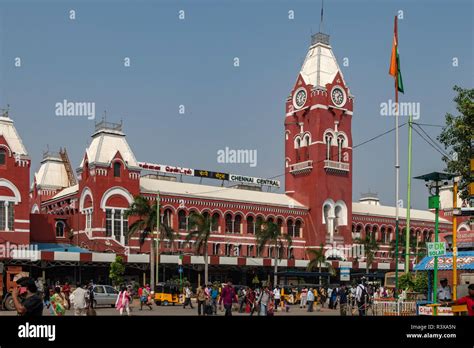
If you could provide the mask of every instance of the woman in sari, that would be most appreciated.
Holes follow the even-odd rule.
[[[117,310],[119,310],[120,315],[123,315],[123,310],[125,309],[127,313],[128,316],[130,316],[130,309],[129,305],[131,300],[131,296],[129,292],[125,286],[122,286],[117,298],[115,306]]]
[[[50,298],[50,306],[51,314],[55,316],[62,316],[64,315],[66,311],[65,304],[65,299],[61,293],[61,291],[60,287],[55,287],[54,292],[54,293]]]

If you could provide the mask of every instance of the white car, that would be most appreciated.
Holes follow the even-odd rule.
[[[114,288],[112,286],[106,285],[94,285],[93,287],[94,299],[94,307],[99,306],[106,306],[111,305],[109,306],[114,307],[116,302],[117,297],[119,292]]]

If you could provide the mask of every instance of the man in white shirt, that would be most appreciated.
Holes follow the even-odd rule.
[[[443,302],[451,302],[452,297],[451,293],[451,289],[446,278],[444,278],[440,280],[440,285],[442,285],[438,288],[437,295],[438,301]]]
[[[356,289],[356,292],[355,296],[357,305],[359,310],[359,316],[365,316],[366,306],[368,294],[367,291],[365,284],[365,278],[363,277],[360,282]]]
[[[277,285],[273,292],[274,295],[275,307],[276,310],[277,312],[280,304],[281,296],[281,292],[279,286]]]
[[[85,288],[78,283],[76,288],[72,293],[70,297],[70,301],[73,306],[74,310],[74,315],[77,316],[85,316],[87,313],[87,306],[88,308],[86,296],[88,292]]]

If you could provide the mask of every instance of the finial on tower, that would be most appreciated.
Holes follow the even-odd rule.
[[[323,20],[324,0],[322,0],[321,5],[321,16],[320,21],[319,30],[320,34],[322,31]]]
[[[327,45],[329,45],[329,35],[322,32],[323,28],[324,10],[324,0],[321,0],[321,14],[319,28],[319,32],[311,36],[311,45],[316,45],[314,44],[321,43]]]

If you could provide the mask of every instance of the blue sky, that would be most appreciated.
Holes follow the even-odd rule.
[[[11,104],[11,114],[33,161],[33,169],[37,171],[44,148],[55,150],[66,145],[74,167],[78,167],[95,123],[85,118],[55,117],[55,104],[63,100],[96,102],[97,119],[106,109],[109,121],[123,120],[127,138],[138,160],[266,177],[282,174],[284,157],[283,128],[285,100],[294,83],[308,48],[311,33],[318,30],[321,0],[307,1],[284,0],[226,1],[16,1],[0,0],[0,107]],[[380,104],[393,97],[393,81],[388,74],[394,15],[401,9],[405,18],[399,21],[400,52],[406,93],[400,100],[421,103],[421,123],[443,124],[445,112],[454,112],[452,85],[473,88],[473,1],[372,1],[326,0],[324,30],[331,35],[331,43],[352,93],[356,96],[353,123],[354,145],[393,127],[393,119],[380,116]],[[394,204],[394,133],[354,150],[353,199],[369,190],[378,192],[383,204]],[[440,155],[415,135],[413,175],[443,169]],[[258,165],[253,169],[247,164],[217,164],[217,151],[226,147],[237,149],[257,149]],[[401,199],[406,197],[406,149],[407,127],[401,129]],[[423,182],[413,184],[413,207],[426,208],[427,192]],[[439,133],[439,127],[425,128],[434,137]],[[233,57],[240,57],[240,68],[233,67]],[[68,14],[71,9],[76,10],[76,19],[71,21]],[[122,61],[130,56],[131,67],[125,68]],[[186,20],[179,20],[177,13],[184,9]],[[21,68],[14,66],[15,57],[21,57]],[[341,63],[344,57],[349,58],[349,67],[343,67]],[[458,58],[459,67],[452,67],[453,56]],[[294,20],[288,20],[288,10],[295,12]],[[179,114],[179,105],[185,105],[186,114]]]

